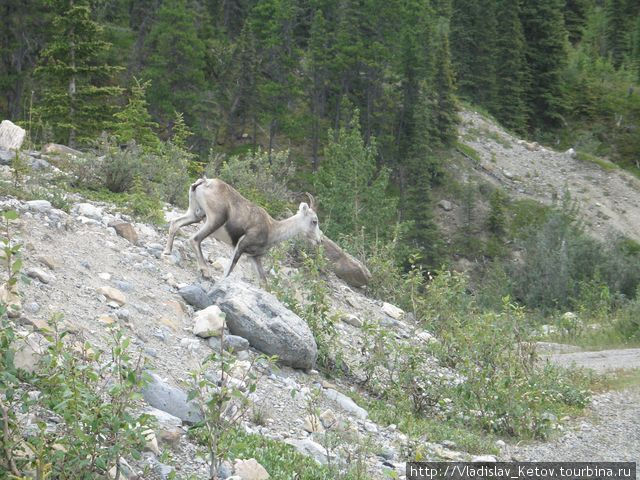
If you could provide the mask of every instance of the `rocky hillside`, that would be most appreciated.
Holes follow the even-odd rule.
[[[513,198],[529,198],[547,205],[562,198],[567,191],[576,202],[587,230],[593,235],[604,240],[615,234],[623,235],[636,241],[640,241],[640,179],[604,160],[576,152],[572,149],[565,152],[558,152],[544,146],[522,140],[506,131],[493,121],[476,112],[466,110],[461,113],[460,142],[475,150],[475,155],[467,155],[473,175],[502,188]]]
[[[363,443],[375,446],[363,456],[372,478],[387,478],[385,471],[396,470],[401,479],[405,473],[402,453],[408,438],[393,425],[381,426],[368,419],[368,413],[348,396],[356,389],[355,384],[328,381],[312,368],[316,346],[305,324],[271,295],[253,285],[258,283],[249,261],[243,259],[222,288],[211,294],[212,283],[199,281],[193,253],[185,240],[177,239],[172,256],[161,255],[166,237],[165,229],[135,222],[109,205],[89,203],[77,197],[69,214],[54,208],[45,200],[22,201],[5,197],[0,203],[0,209],[17,209],[20,213],[17,240],[24,243],[24,271],[31,281],[23,290],[20,334],[30,336],[29,347],[20,358],[28,368],[37,359],[38,341],[44,340],[37,333],[53,315],[63,314],[63,325],[77,341],[85,340],[101,348],[108,344],[108,327],[117,323],[132,337],[135,350],[143,354],[154,376],[145,393],[146,404],[140,404],[161,419],[160,450],[147,452],[144,461],[165,477],[174,468],[180,478],[191,473],[203,479],[207,467],[195,457],[196,445],[185,434],[185,425],[198,419],[198,414],[185,400],[183,392],[190,373],[220,342],[215,332],[216,308],[208,307],[215,301],[225,313],[233,334],[244,331],[245,338],[227,334],[226,339],[232,344],[238,361],[239,381],[259,353],[277,354],[284,360],[277,369],[258,363],[260,376],[257,391],[251,395],[256,413],[243,420],[245,430],[288,443],[321,463],[327,463],[327,453],[322,444],[324,430],[338,430],[353,440],[339,445],[333,454],[343,462],[358,455],[358,450]],[[434,342],[430,334],[419,329],[403,311],[392,305],[373,301],[333,276],[330,280],[331,311],[342,321],[337,322],[338,337],[355,380],[362,368],[363,325],[383,325],[408,342]],[[221,273],[231,249],[212,239],[204,242],[205,255]],[[434,458],[472,458],[466,454],[429,442],[425,443]],[[311,402],[321,414],[319,423],[308,416]],[[285,275],[294,275],[294,269],[284,267]],[[168,219],[179,212],[167,211]],[[424,366],[437,372],[438,366]],[[160,451],[166,452],[160,461]]]

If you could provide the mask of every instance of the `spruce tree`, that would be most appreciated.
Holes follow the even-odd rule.
[[[592,6],[594,0],[566,0],[564,11],[565,25],[568,32],[570,42],[575,45],[581,40],[586,23],[588,11]]]
[[[607,50],[615,67],[619,68],[623,62],[628,49],[627,10],[626,0],[606,0],[605,6],[606,24],[606,32]]]
[[[454,0],[451,22],[451,52],[453,64],[457,75],[457,85],[460,95],[492,111],[496,93],[496,48],[495,44],[497,33],[496,8],[496,0]]]
[[[185,112],[186,122],[194,127],[196,133],[201,141],[212,138],[212,121],[206,114],[207,99],[208,95],[204,79],[205,59],[204,43],[198,36],[194,19],[195,13],[190,0],[164,1],[157,13],[157,18],[145,42],[145,65],[142,75],[145,80],[152,80],[147,95],[153,117],[167,133],[170,130],[176,111]]]
[[[410,223],[405,237],[413,252],[418,253],[418,263],[426,268],[438,267],[441,254],[441,244],[437,226],[434,221],[431,200],[431,187],[443,170],[439,161],[439,156],[442,152],[437,149],[440,144],[439,136],[431,137],[433,130],[430,125],[433,120],[432,104],[427,93],[427,89],[423,85],[418,94],[419,99],[414,111],[414,118],[415,132],[414,141],[409,150],[407,162],[407,184],[403,193],[402,212],[402,219]]]
[[[520,7],[520,0],[499,0],[497,6],[497,15],[498,25],[496,47],[496,62],[497,92],[493,113],[502,124],[516,132],[525,133],[527,120],[525,96],[527,76],[526,71],[525,42],[521,22],[519,17]]]
[[[526,53],[528,69],[531,81],[527,83],[526,101],[529,114],[529,124],[531,128],[543,130],[559,126],[562,122],[562,115],[566,107],[563,79],[563,74],[567,61],[567,52],[565,46],[566,31],[564,25],[564,19],[562,11],[564,4],[563,0],[537,0],[533,2],[526,2],[522,5],[521,18],[527,46]]]
[[[309,107],[311,118],[311,156],[312,166],[315,171],[318,167],[319,157],[320,136],[326,115],[330,60],[330,47],[328,26],[322,11],[318,9],[314,14],[310,30],[306,64],[307,66]]]
[[[457,106],[454,94],[455,90],[448,36],[446,23],[442,23],[438,28],[436,39],[434,66],[434,76],[430,99],[430,109],[431,119],[429,123],[430,133],[430,138],[443,147],[451,147],[457,138],[457,127],[459,120],[457,113]]]
[[[41,120],[49,124],[53,129],[55,140],[72,145],[89,141],[111,125],[115,99],[121,94],[122,89],[113,83],[114,76],[121,68],[106,64],[103,59],[111,45],[102,40],[102,27],[92,20],[89,0],[50,0],[50,5],[53,15],[51,37],[47,46],[44,50],[37,72],[44,87],[42,95],[37,104],[37,111]]]
[[[23,113],[24,100],[23,96],[30,82],[35,63],[45,42],[45,26],[49,21],[49,13],[45,6],[45,0],[23,0],[18,2],[6,1],[0,3],[0,118],[7,118],[15,121],[27,117]]]
[[[338,132],[329,132],[329,140],[324,153],[324,159],[314,177],[314,182],[319,202],[323,215],[323,230],[330,238],[337,238],[341,235],[364,238],[366,244],[377,238],[387,239],[395,222],[396,201],[387,194],[389,171],[386,167],[378,168],[376,160],[376,147],[373,138],[367,146],[360,131],[357,109],[347,127],[341,127]]]
[[[116,121],[113,130],[115,136],[121,143],[126,143],[132,140],[142,147],[151,151],[158,152],[161,147],[161,143],[154,130],[158,129],[158,124],[152,120],[147,108],[147,104],[145,96],[150,81],[141,83],[138,79],[134,77],[134,84],[131,88],[131,94],[124,109],[114,115]]]

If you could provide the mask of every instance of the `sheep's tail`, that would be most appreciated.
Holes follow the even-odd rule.
[[[190,186],[189,193],[189,209],[193,211],[199,217],[203,217],[205,214],[204,210],[201,208],[196,198],[195,193],[198,186],[206,182],[206,178],[203,177],[197,180]]]

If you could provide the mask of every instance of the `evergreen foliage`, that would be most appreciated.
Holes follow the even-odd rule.
[[[376,237],[391,234],[389,227],[395,223],[395,212],[396,202],[394,198],[387,195],[389,172],[387,168],[378,168],[376,161],[376,147],[373,138],[369,145],[365,144],[359,129],[357,110],[348,125],[341,127],[336,133],[329,132],[330,139],[325,150],[325,158],[316,175],[314,181],[323,218],[323,231],[331,238],[338,238],[342,235],[365,238],[365,243],[371,243]]]
[[[163,2],[157,14],[157,18],[145,42],[145,54],[143,78],[152,81],[147,94],[154,118],[166,132],[170,129],[176,111],[184,112],[188,123],[201,132],[209,128],[211,120],[203,115],[203,104],[208,100],[204,74],[205,62],[205,48],[193,22],[196,13],[190,0],[177,0],[169,2]]]
[[[116,122],[113,129],[113,133],[118,140],[123,143],[134,141],[139,145],[152,151],[158,151],[161,147],[161,143],[155,132],[158,128],[158,124],[152,120],[147,108],[147,102],[145,97],[150,81],[142,83],[136,78],[134,78],[135,83],[131,88],[131,94],[129,98],[128,103],[123,109],[115,114]]]
[[[520,1],[498,0],[497,5],[497,34],[496,47],[497,57],[496,76],[498,80],[496,98],[492,110],[499,121],[507,127],[518,133],[525,133],[527,121],[527,114],[525,96],[528,81],[525,51],[526,44],[519,16],[520,10]]]
[[[562,79],[563,71],[567,63],[566,34],[562,9],[564,5],[563,0],[541,0],[534,2],[526,2],[522,5],[521,18],[524,33],[527,44],[526,55],[529,73],[531,80],[527,85],[526,97],[527,107],[530,113],[529,124],[531,128],[540,130],[560,126],[566,109],[565,93]]]
[[[114,99],[122,90],[119,86],[111,84],[114,75],[120,68],[106,64],[102,58],[111,46],[102,39],[102,27],[92,20],[89,0],[49,0],[49,4],[53,14],[51,34],[49,41],[42,53],[42,59],[36,71],[45,87],[38,105],[38,114],[42,122],[50,124],[53,130],[55,140],[72,145],[76,143],[84,143],[95,138],[101,131],[111,125],[112,119]]]

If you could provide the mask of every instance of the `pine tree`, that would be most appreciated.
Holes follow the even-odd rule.
[[[23,118],[23,96],[31,79],[34,66],[45,41],[45,26],[48,22],[50,14],[45,7],[44,0],[23,0],[19,2],[5,1],[0,3],[0,118],[7,118],[17,121]]]
[[[586,22],[589,9],[593,5],[593,0],[566,0],[564,12],[565,25],[569,35],[569,40],[574,46],[581,40]]]
[[[150,81],[142,83],[134,77],[135,84],[131,86],[131,94],[128,100],[128,103],[123,110],[114,114],[116,121],[113,131],[115,136],[120,142],[125,143],[133,140],[139,145],[148,150],[158,152],[161,147],[161,143],[154,130],[158,129],[158,124],[152,120],[147,108],[147,103],[145,97]]]
[[[640,15],[638,15],[632,39],[632,62],[635,69],[636,75],[636,82],[640,84]]]
[[[311,120],[311,153],[312,166],[315,171],[318,166],[319,157],[320,135],[326,114],[328,89],[330,58],[330,48],[328,26],[321,10],[316,10],[311,24],[307,55],[307,75],[309,79],[309,86],[308,91]]]
[[[440,143],[438,138],[432,138],[430,134],[433,130],[429,127],[433,117],[431,110],[432,106],[426,93],[424,86],[419,93],[419,100],[414,111],[415,132],[414,141],[408,153],[407,166],[407,184],[403,193],[402,216],[403,220],[408,221],[410,226],[406,234],[406,240],[413,251],[419,255],[418,263],[427,268],[437,267],[441,256],[441,244],[437,226],[434,221],[431,205],[431,187],[443,170],[439,161],[437,147]]]
[[[51,0],[50,5],[53,12],[53,27],[49,43],[42,53],[42,60],[37,72],[44,86],[42,97],[38,100],[37,111],[42,121],[47,122],[52,126],[56,140],[72,145],[89,141],[111,124],[115,100],[122,92],[121,88],[112,84],[114,76],[121,68],[106,64],[102,59],[111,46],[102,40],[102,27],[91,19],[90,1],[86,0]]]
[[[453,63],[457,76],[457,86],[461,95],[486,108],[492,110],[496,94],[496,48],[495,44],[497,33],[496,8],[496,0],[453,0],[453,14],[451,20],[451,46]]]
[[[619,68],[622,64],[625,58],[627,52],[628,46],[626,7],[626,0],[606,0],[605,6],[606,22],[606,30],[607,50],[615,67]]]
[[[193,20],[195,13],[189,0],[164,1],[157,13],[157,18],[145,42],[145,66],[142,77],[152,81],[147,94],[152,115],[162,128],[169,130],[175,117],[175,111],[185,112],[187,124],[193,125],[199,139],[211,139],[211,119],[207,118],[206,111],[207,91],[204,78],[205,60],[204,44],[198,36],[196,27]]]
[[[329,140],[325,150],[324,160],[321,164],[314,178],[317,195],[323,214],[323,230],[330,238],[337,238],[341,235],[356,236],[362,235],[368,243],[378,237],[385,240],[390,234],[395,221],[396,201],[386,193],[389,180],[389,171],[384,167],[378,168],[376,160],[376,146],[373,140],[366,146],[359,128],[358,114],[357,109],[347,128],[342,126],[337,133],[329,132]]]
[[[431,119],[429,123],[430,133],[430,138],[444,148],[452,146],[457,138],[457,126],[459,119],[457,113],[457,107],[454,94],[454,83],[446,24],[442,23],[438,28],[436,48],[434,63],[434,76],[430,99]]]
[[[497,119],[505,126],[519,133],[525,133],[527,120],[525,96],[527,79],[526,72],[525,41],[519,16],[520,0],[499,0],[497,6],[497,15],[498,25],[496,47],[496,59],[497,93],[493,111]]]
[[[531,80],[527,85],[526,101],[529,114],[529,125],[534,129],[545,129],[559,126],[562,121],[562,115],[566,107],[563,80],[563,73],[567,60],[567,52],[565,46],[566,31],[564,27],[564,20],[562,10],[564,4],[563,0],[538,0],[534,2],[526,2],[522,5],[521,18],[527,46],[526,53],[528,70]]]

